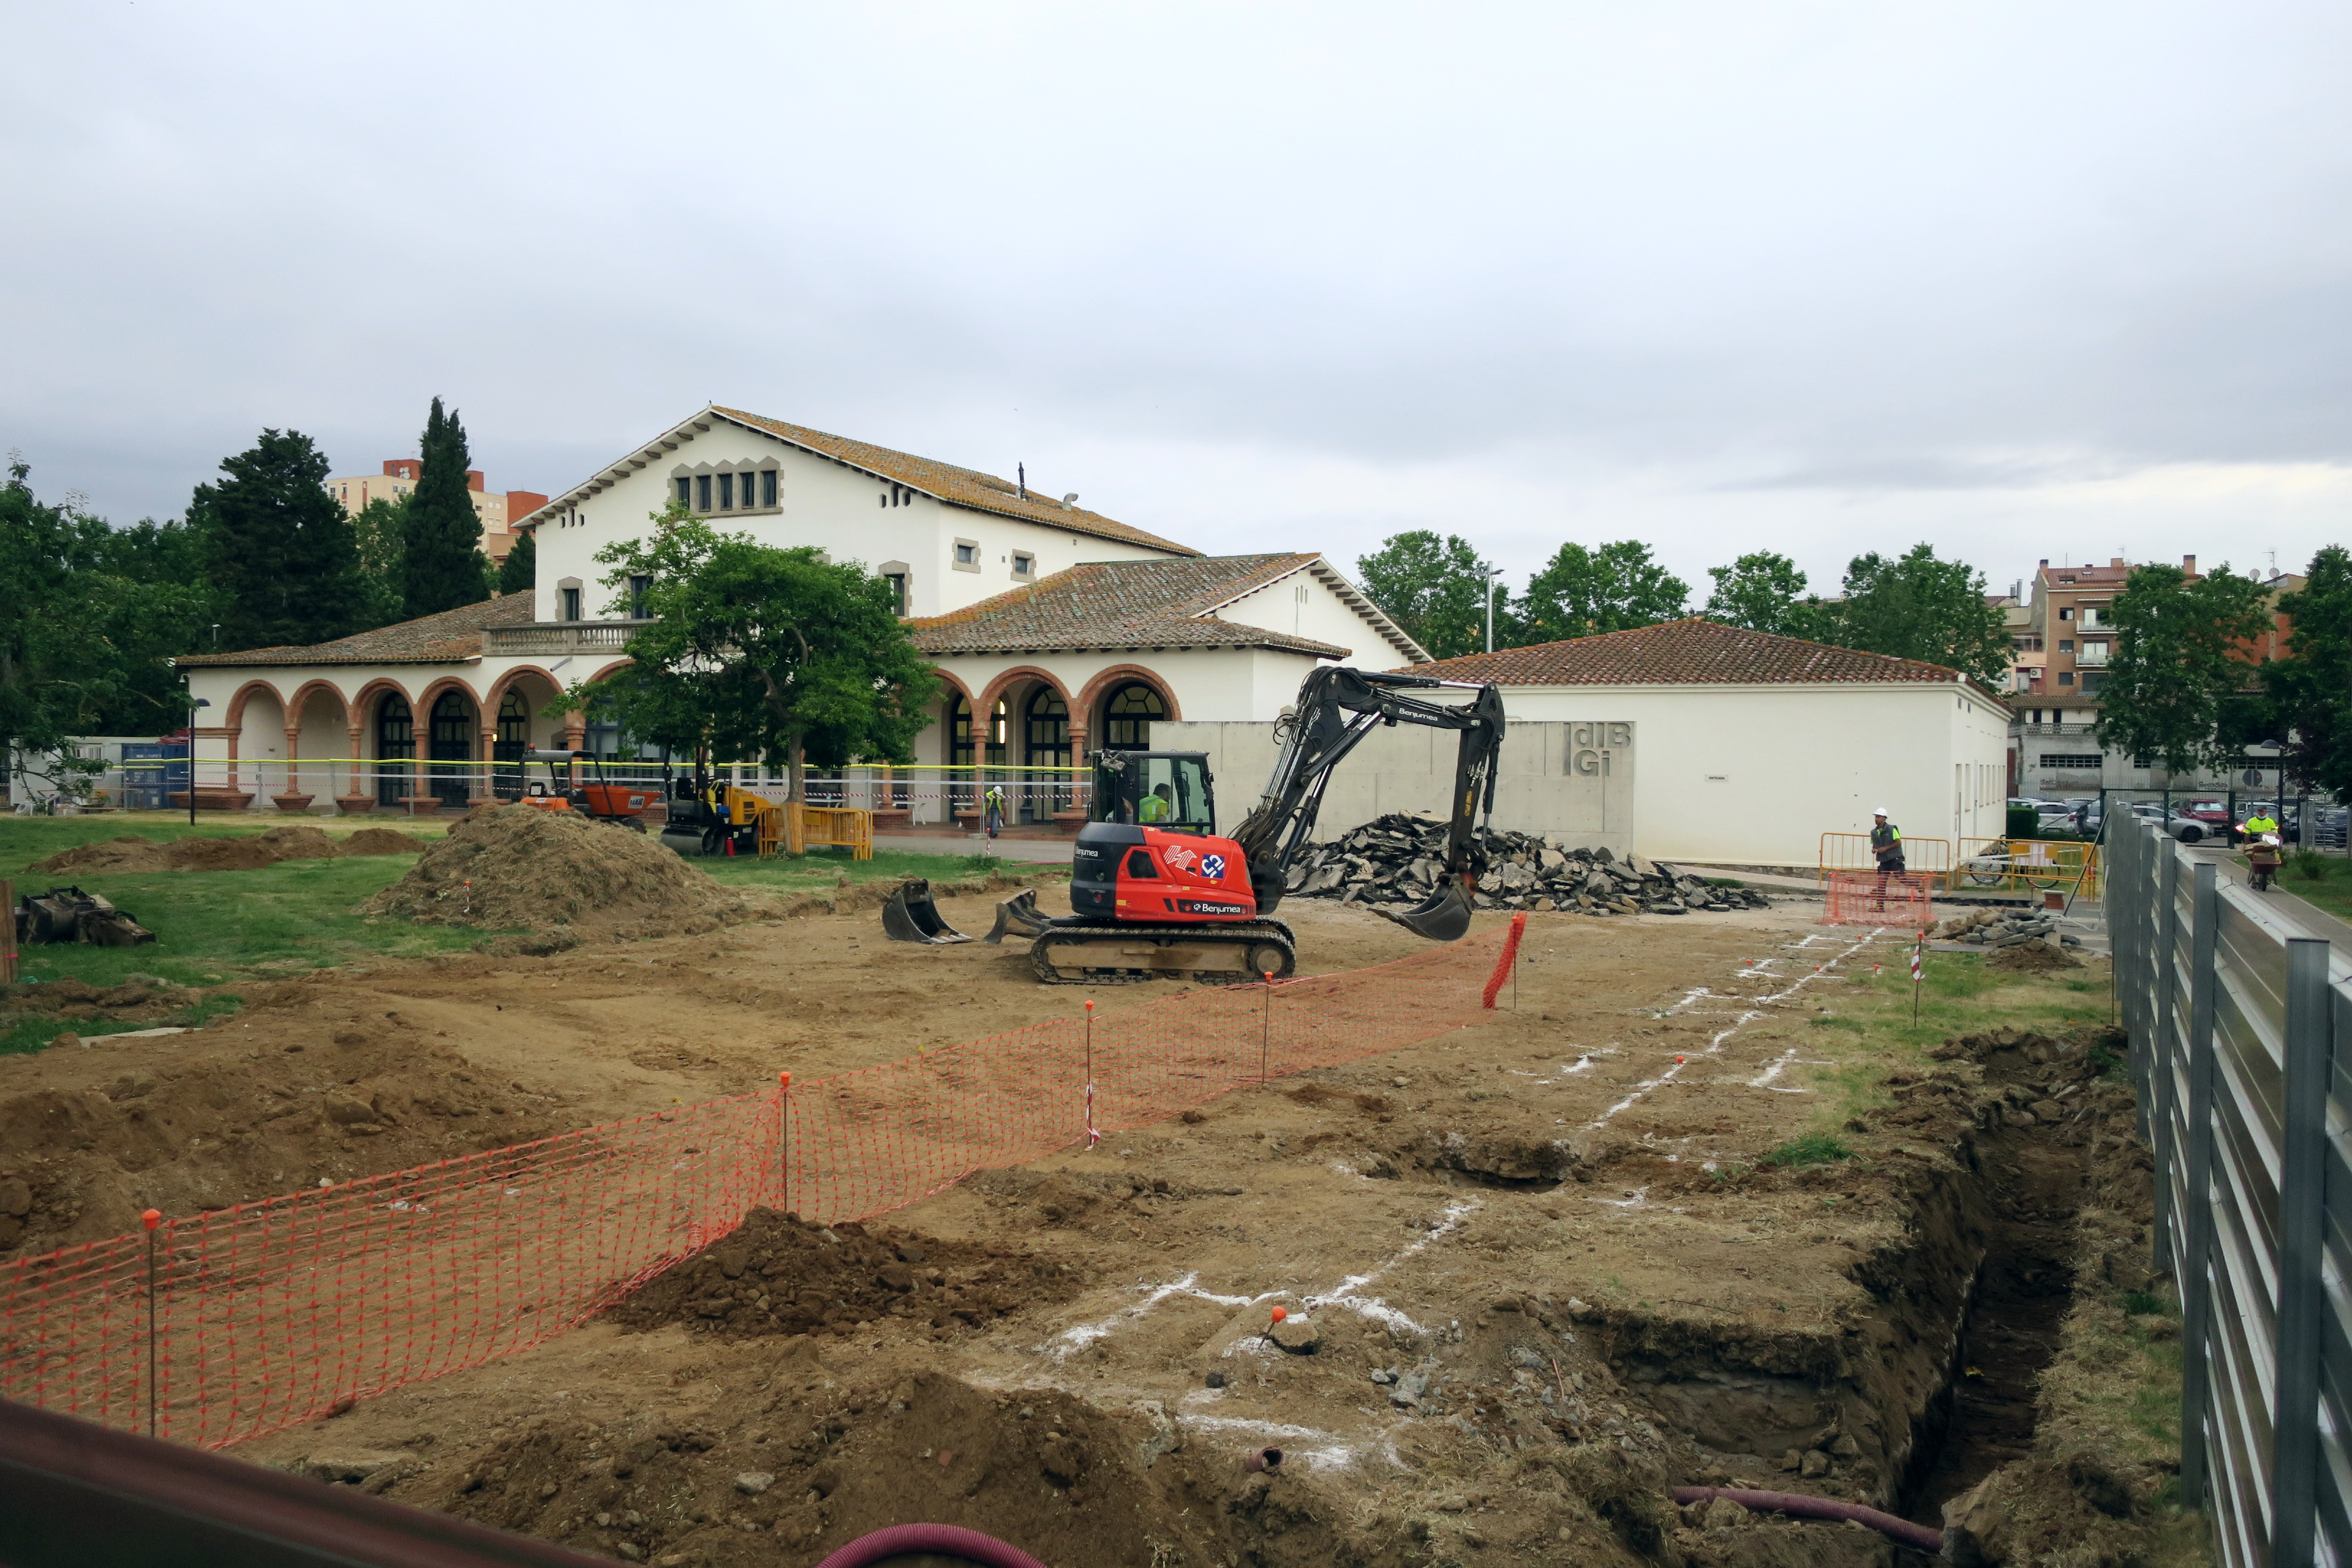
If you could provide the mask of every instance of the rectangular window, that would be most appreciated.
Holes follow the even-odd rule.
[[[2074,771],[2095,771],[2101,768],[2104,760],[2100,754],[2044,753],[2039,758],[2039,765],[2044,768],[2060,769]]]
[[[1017,576],[1030,576],[1034,574],[1034,562],[1033,556],[1024,553],[1014,553],[1012,558],[1013,574]]]
[[[2063,621],[2072,620],[2074,616],[2074,611],[2073,607],[2069,606],[2061,608],[2059,612],[2059,618]]]
[[[778,504],[778,471],[774,469],[761,470],[760,477],[760,504],[763,507],[772,508]]]
[[[569,587],[561,590],[562,617],[564,621],[575,622],[581,619],[581,589]]]
[[[2071,670],[2061,672],[2058,679],[2060,686],[2071,686],[2074,684],[2074,673]]]
[[[646,619],[645,596],[650,585],[650,576],[635,574],[629,578],[630,606],[629,613],[632,619]]]
[[[675,480],[677,503],[681,506],[690,507],[692,500],[691,493],[691,479],[680,476]]]
[[[2084,694],[2095,694],[2101,689],[2104,678],[2103,672],[2086,671],[2081,676],[2080,688]]]
[[[2102,666],[2108,662],[2110,644],[2104,642],[2093,642],[2087,641],[2083,644],[2078,661],[2083,666]]]
[[[2069,653],[2074,651],[2074,643],[2072,639],[2061,639],[2058,646],[2058,651],[2062,653]]]
[[[735,482],[732,473],[718,475],[719,510],[734,510]]]
[[[980,570],[978,542],[964,540],[955,541],[953,551],[953,564],[957,570],[976,572]]]
[[[905,574],[885,574],[884,580],[890,587],[896,613],[902,616],[908,614],[907,579]]]
[[[712,510],[712,475],[696,476],[697,500],[697,510],[707,513]]]

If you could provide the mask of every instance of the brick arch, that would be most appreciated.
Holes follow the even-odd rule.
[[[487,721],[494,721],[499,707],[509,689],[523,676],[536,676],[542,679],[559,698],[565,692],[562,681],[547,669],[536,665],[520,665],[509,669],[491,684],[482,703],[482,712]]]
[[[1070,705],[1070,693],[1065,683],[1048,672],[1039,668],[1024,666],[1004,671],[992,680],[973,708],[975,723],[992,711],[993,705],[1013,687],[1029,679],[1048,685],[1063,697],[1066,706]]]
[[[1087,732],[1094,732],[1097,707],[1116,687],[1136,680],[1148,684],[1160,693],[1167,710],[1167,721],[1181,721],[1181,709],[1171,682],[1158,672],[1142,666],[1123,664],[1111,667],[1097,674],[1087,685],[1073,709],[1074,719],[1082,708]]]
[[[634,660],[625,658],[614,660],[595,671],[584,684],[592,686],[600,682],[614,672],[632,664]],[[562,689],[559,684],[559,690]]]
[[[453,689],[463,693],[476,707],[478,722],[483,710],[480,694],[463,678],[451,676],[440,678],[428,684],[412,705],[413,717],[420,726],[429,723],[432,708],[441,696]]]
[[[943,703],[951,702],[955,697],[960,695],[969,701],[973,700],[973,696],[968,685],[958,677],[943,668],[934,666],[929,672],[943,684],[944,689],[936,700]]]
[[[306,682],[283,702],[284,710],[289,724],[298,724],[312,696],[323,691],[332,697],[336,705],[342,710],[346,728],[350,722],[352,708],[340,689],[327,679],[315,679]]]
[[[284,696],[271,680],[257,679],[247,681],[238,689],[229,700],[225,711],[222,728],[234,731],[241,729],[246,706],[252,695],[258,691],[265,691],[280,703],[281,714],[286,710]]]
[[[347,710],[347,725],[355,723],[364,728],[371,722],[373,710],[378,699],[386,694],[398,695],[409,703],[414,717],[417,705],[412,694],[397,681],[389,678],[379,677],[370,680],[351,699]]]

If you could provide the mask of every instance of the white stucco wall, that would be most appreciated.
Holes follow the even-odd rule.
[[[1814,865],[1824,831],[1867,833],[1874,806],[1885,805],[1911,838],[1999,835],[2007,714],[1973,689],[1956,684],[1506,687],[1505,705],[1513,721],[1621,718],[1636,725],[1643,747],[1636,849],[1659,858],[1755,865]]]
[[[1308,638],[1350,650],[1345,661],[1367,668],[1384,668],[1407,658],[1406,651],[1389,641],[1312,569],[1304,567],[1216,610],[1218,619]]]
[[[1494,826],[1507,830],[1557,835],[1568,847],[1602,846],[1619,854],[1637,847],[1636,727],[1630,721],[1594,721],[1579,722],[1508,722],[1496,772]],[[1335,838],[1371,817],[1396,811],[1448,814],[1459,758],[1459,733],[1413,725],[1374,730],[1339,766],[1327,788],[1315,833],[1318,841]],[[1245,816],[1265,790],[1277,756],[1271,722],[1186,722],[1155,726],[1154,750],[1204,752],[1215,779],[1219,824],[1228,830]]]
[[[713,526],[777,546],[814,546],[877,571],[889,562],[907,565],[911,615],[929,616],[969,605],[1034,579],[1013,575],[1010,556],[1017,551],[1034,554],[1038,578],[1085,562],[1165,558],[1165,552],[943,503],[919,494],[898,505],[883,505],[894,492],[891,483],[780,439],[715,417],[707,432],[686,431],[682,445],[579,504],[550,512],[538,527],[536,619],[560,619],[560,588],[568,578],[582,584],[583,618],[607,618],[612,591],[597,585],[607,568],[594,563],[594,552],[617,540],[642,536],[651,516],[669,504],[676,476],[751,469],[773,460],[780,475],[778,508],[713,512]],[[956,541],[972,540],[980,551],[979,571],[959,570],[953,560]]]

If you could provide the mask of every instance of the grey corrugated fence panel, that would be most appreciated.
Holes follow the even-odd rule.
[[[2113,845],[2108,898],[2119,1015],[2132,1039],[2132,1072],[2158,1166],[2157,1260],[2179,1280],[2184,1310],[2183,1498],[2209,1510],[2219,1560],[2231,1568],[2299,1568],[2304,1563],[2352,1563],[2352,1049],[2336,1052],[2335,1040],[2352,1042],[2352,957],[2297,933],[2246,889],[2217,886],[2212,867],[2147,826]]]

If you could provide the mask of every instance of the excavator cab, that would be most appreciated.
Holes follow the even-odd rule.
[[[1213,782],[1203,752],[1104,752],[1095,753],[1090,821],[1155,827],[1173,832],[1206,835],[1215,833]]]

